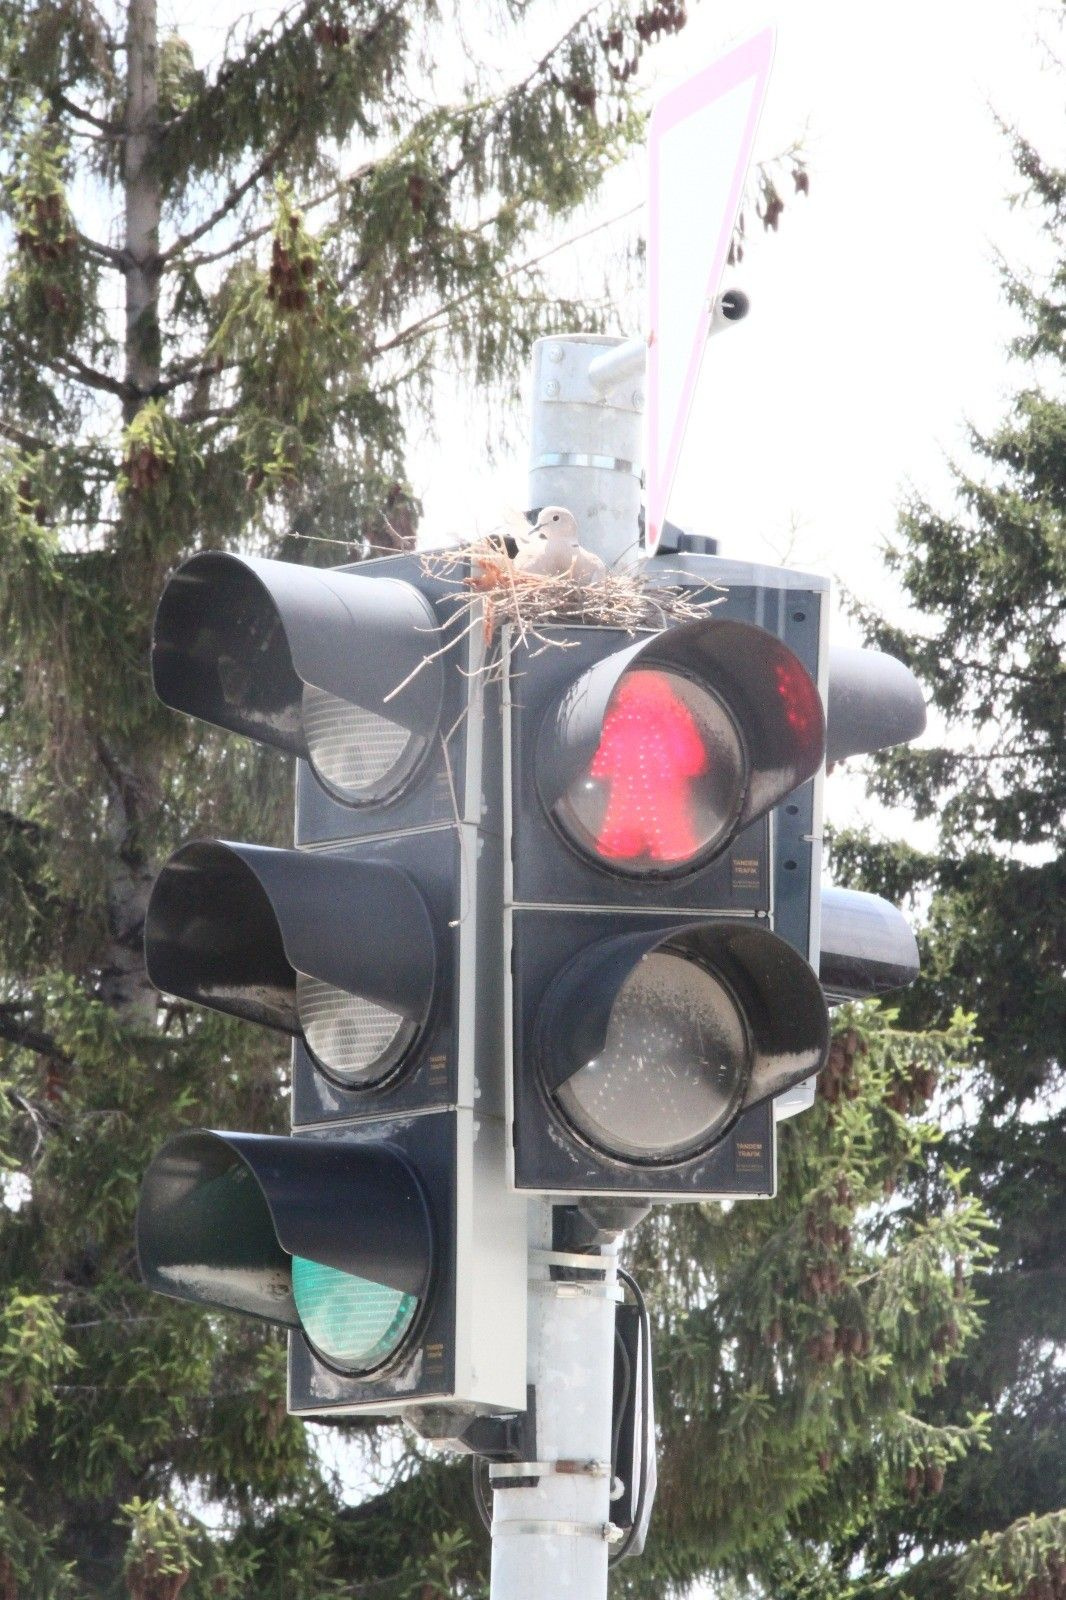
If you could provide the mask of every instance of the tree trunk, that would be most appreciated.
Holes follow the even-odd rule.
[[[125,421],[129,422],[158,382],[160,367],[158,307],[160,273],[158,256],[162,190],[154,165],[158,129],[157,0],[130,0],[127,21],[127,74],[126,133],[123,175],[125,197],[126,363],[125,376],[129,391],[125,400]]]
[[[159,294],[159,232],[163,194],[155,164],[158,130],[157,0],[129,0],[126,37],[127,68],[126,129],[122,176],[125,204],[125,236],[123,258],[126,294],[124,419],[128,426],[157,385],[160,373]],[[114,861],[109,896],[110,939],[100,977],[100,995],[109,1003],[151,1025],[158,1000],[143,968],[143,918],[154,873],[144,862],[135,839],[137,818],[154,786],[149,774],[138,770],[135,756],[121,760],[101,744],[97,749],[111,788],[109,828]]]

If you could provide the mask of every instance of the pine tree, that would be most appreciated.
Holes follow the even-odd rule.
[[[434,45],[454,20],[432,5],[308,0],[235,36],[208,72],[178,35],[159,37],[152,0],[134,0],[112,21],[86,0],[0,1],[0,105],[6,260],[0,287],[0,751],[2,1280],[0,1352],[0,1591],[6,1598],[127,1595],[136,1600],[280,1594],[291,1600],[367,1592],[386,1600],[480,1592],[488,1559],[464,1468],[390,1435],[384,1461],[372,1426],[337,1428],[376,1475],[376,1493],[349,1507],[314,1446],[318,1431],[285,1416],[282,1343],[270,1332],[149,1296],[138,1284],[130,1236],[138,1181],[161,1138],[179,1125],[283,1127],[285,1061],[256,1030],[175,1004],[160,1012],[139,949],[145,902],[158,862],[191,831],[285,843],[291,816],[277,757],[184,723],[155,705],[146,675],[150,615],[166,572],[193,549],[222,545],[328,563],[410,543],[419,512],[405,445],[412,418],[431,407],[436,366],[506,390],[537,334],[591,319],[553,295],[534,265],[555,222],[578,207],[641,130],[627,90],[646,44],[683,23],[683,7],[666,4],[595,8],[508,89],[478,85],[446,104],[433,89]],[[971,1278],[982,1251],[981,1210],[945,1172],[924,1178],[933,1130],[921,1115],[934,1075],[954,1072],[967,1047],[961,1026],[901,1034],[876,1012],[845,1017],[816,1111],[785,1132],[781,1197],[774,1207],[682,1208],[654,1217],[632,1246],[657,1314],[663,1478],[654,1542],[644,1563],[620,1569],[621,1586],[659,1594],[703,1572],[771,1576],[783,1545],[804,1530],[828,1540],[882,1502],[933,1494],[980,1424],[935,1426],[910,1415],[975,1328]],[[892,1184],[911,1187],[906,1209],[885,1198]]]
[[[5,1596],[282,1594],[319,1597],[367,1572],[397,1595],[445,1583],[469,1545],[470,1500],[451,1469],[407,1463],[388,1501],[405,1512],[345,1518],[311,1430],[285,1416],[282,1344],[271,1334],[160,1302],[138,1285],[131,1226],[139,1178],[159,1141],[179,1124],[277,1128],[285,1122],[284,1060],[256,1031],[158,1003],[144,973],[141,938],[146,897],[160,859],[190,831],[286,842],[288,791],[278,760],[183,723],[154,704],[146,669],[152,611],[167,570],[195,549],[222,545],[329,563],[411,543],[418,516],[405,445],[412,420],[430,409],[439,364],[505,396],[537,335],[602,317],[555,298],[536,265],[558,221],[577,209],[643,129],[626,87],[648,40],[684,15],[634,4],[588,11],[521,78],[503,87],[471,63],[471,83],[450,102],[437,91],[432,62],[458,20],[428,0],[305,0],[234,30],[218,63],[205,71],[179,35],[159,35],[154,0],[135,0],[107,15],[89,0],[0,0],[0,193],[5,258],[0,283],[0,883],[0,1122],[3,1169],[0,1341],[0,1590]],[[517,1],[497,14],[505,29],[526,9]]]
[[[649,1597],[683,1592],[694,1578],[714,1579],[714,1594],[836,1600],[848,1592],[847,1564],[878,1517],[906,1506],[934,1504],[964,1459],[980,1445],[988,1420],[976,1412],[946,1426],[923,1420],[922,1405],[950,1381],[951,1366],[980,1326],[972,1281],[987,1252],[984,1209],[960,1178],[932,1160],[941,1133],[929,1110],[933,1097],[953,1094],[973,1049],[966,1020],[957,1015],[944,1030],[903,1030],[890,1011],[867,1005],[841,1011],[814,1108],[780,1128],[779,1190],[770,1205],[675,1206],[646,1221],[633,1240],[633,1270],[650,1291],[656,1314],[660,1491],[645,1560],[619,1569],[619,1592]]]
[[[922,979],[903,1002],[910,1026],[937,1026],[959,1004],[974,1015],[979,1048],[965,1094],[938,1150],[941,1171],[966,1167],[995,1224],[996,1257],[980,1278],[983,1330],[937,1401],[922,1408],[927,1420],[950,1424],[972,1409],[991,1413],[987,1452],[971,1455],[936,1503],[883,1522],[872,1564],[917,1563],[899,1581],[860,1591],[885,1596],[990,1595],[1047,1600],[1066,1594],[1066,1300],[1062,1284],[1066,1250],[1066,1112],[1063,1100],[1063,1024],[1066,1017],[1066,600],[1066,317],[1066,174],[1046,163],[1025,139],[1012,136],[1017,167],[1059,262],[1046,284],[1031,283],[1005,268],[1005,288],[1024,321],[1013,351],[1023,381],[1003,423],[991,433],[972,432],[973,467],[955,469],[957,504],[941,513],[918,497],[905,510],[889,561],[926,624],[915,632],[862,612],[870,640],[909,660],[942,718],[947,735],[940,747],[892,754],[877,761],[874,793],[939,823],[939,846],[927,851],[850,834],[836,840],[835,859],[858,883],[926,904]]]

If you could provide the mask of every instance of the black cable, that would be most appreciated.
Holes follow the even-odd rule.
[[[647,1498],[648,1476],[647,1446],[654,1449],[654,1440],[648,1440],[652,1381],[650,1317],[645,1299],[635,1279],[624,1269],[619,1267],[616,1274],[629,1290],[637,1304],[641,1325],[642,1351],[642,1411],[640,1428],[641,1446],[641,1461],[639,1483],[633,1520],[618,1547],[609,1556],[609,1565],[614,1566],[627,1555],[634,1541],[643,1517]]]
[[[620,1266],[616,1274],[635,1298],[641,1323],[642,1371],[640,1476],[633,1521],[619,1546],[609,1557],[609,1565],[614,1565],[625,1557],[632,1545],[643,1516],[647,1495],[648,1474],[647,1443],[652,1378],[650,1317],[645,1299],[635,1278]],[[623,1361],[623,1386],[621,1398],[613,1420],[611,1446],[611,1471],[617,1458],[620,1431],[632,1381],[632,1372],[624,1343],[616,1329],[615,1340]],[[472,1485],[475,1504],[484,1527],[491,1537],[492,1517],[486,1500],[481,1474],[483,1458],[475,1454],[472,1458]]]
[[[486,1532],[491,1536],[492,1521],[491,1514],[487,1503],[481,1478],[481,1467],[483,1458],[475,1454],[472,1458],[472,1476],[474,1500],[480,1517]]]
[[[630,1392],[632,1380],[631,1365],[624,1341],[616,1326],[615,1333],[616,1356],[621,1356],[622,1374],[622,1391],[620,1399],[615,1409],[612,1427],[611,1448],[610,1458],[612,1473],[617,1460],[621,1427]]]

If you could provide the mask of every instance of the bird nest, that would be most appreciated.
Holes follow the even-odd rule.
[[[456,586],[456,614],[448,629],[451,637],[437,654],[443,653],[479,627],[488,646],[502,627],[510,626],[528,647],[566,647],[566,641],[545,631],[561,625],[600,626],[633,633],[706,618],[725,595],[719,585],[649,585],[638,572],[608,568],[592,582],[578,582],[570,572],[546,575],[524,572],[517,567],[500,540],[482,539],[460,547],[424,552],[420,558],[425,575]]]

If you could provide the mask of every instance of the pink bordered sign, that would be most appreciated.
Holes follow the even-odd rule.
[[[646,544],[649,554],[656,551],[696,387],[716,295],[719,289],[772,64],[775,37],[773,28],[764,30],[664,96],[653,109],[649,137],[648,285],[649,295],[646,432]]]

